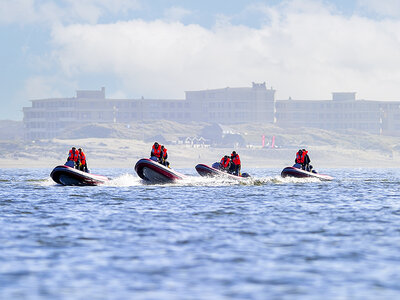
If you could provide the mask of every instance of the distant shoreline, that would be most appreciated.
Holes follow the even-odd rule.
[[[46,143],[29,144],[13,151],[6,151],[2,149],[3,153],[0,157],[0,168],[52,168],[65,163],[69,149],[72,145],[83,147],[87,157],[89,168],[134,168],[135,163],[141,158],[149,156],[152,144],[141,141],[135,141],[124,139],[111,139],[89,138],[91,139],[67,140],[56,140]],[[196,164],[201,163],[210,165],[214,162],[219,161],[223,155],[230,154],[232,150],[236,150],[240,155],[242,163],[242,169],[251,168],[283,168],[293,164],[297,149],[282,149],[260,148],[256,149],[242,148],[235,149],[231,148],[193,148],[183,145],[167,145],[170,163],[172,168],[193,168]],[[369,150],[351,150],[343,148],[334,148],[330,146],[308,146],[312,165],[317,169],[332,168],[397,168],[400,164],[400,153],[393,151],[389,154],[381,151]]]

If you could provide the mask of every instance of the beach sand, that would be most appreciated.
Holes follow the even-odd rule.
[[[86,154],[89,168],[132,168],[139,159],[149,157],[152,144],[137,140],[109,138],[88,138],[86,139],[56,139],[25,144],[18,144],[17,149],[3,150],[0,160],[0,168],[51,168],[65,163],[69,149],[73,146],[82,147]],[[165,144],[169,156],[168,160],[173,168],[193,168],[197,163],[211,164],[220,160],[222,156],[230,154],[233,150],[237,151],[241,158],[243,172],[247,168],[282,168],[293,165],[297,148],[263,148],[259,147],[245,148],[210,148],[192,147],[182,144]],[[383,168],[398,167],[400,162],[400,154],[395,151],[365,150],[349,149],[325,145],[307,147],[312,164],[316,169],[329,168],[335,168],[376,167]]]

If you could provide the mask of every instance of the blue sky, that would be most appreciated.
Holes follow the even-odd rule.
[[[99,89],[104,86],[108,98],[184,98],[184,91],[232,86],[250,86],[252,82],[264,82],[277,90],[277,99],[330,99],[332,91],[355,91],[359,98],[375,100],[400,100],[400,0],[299,0],[235,1],[99,0],[1,0],[0,5],[0,56],[2,68],[0,98],[2,106],[0,119],[22,120],[22,107],[31,105],[28,100],[55,97],[73,97],[77,89]]]

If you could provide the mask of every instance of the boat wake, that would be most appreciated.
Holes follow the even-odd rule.
[[[277,176],[255,177],[249,177],[244,180],[238,181],[236,179],[232,179],[224,177],[208,177],[188,176],[184,179],[168,185],[187,186],[222,186],[233,185],[256,186],[272,184],[282,184],[311,183],[322,182],[318,179],[314,178],[296,178],[292,177],[284,178],[278,175]]]
[[[209,186],[213,187],[234,185],[254,186],[258,186],[272,184],[294,184],[299,183],[322,182],[318,179],[314,178],[302,178],[288,177],[284,178],[280,176],[252,177],[246,178],[246,180],[237,181],[237,180],[224,177],[203,177],[195,175],[187,175],[184,179],[169,183],[151,184],[143,180],[134,174],[126,173],[124,174],[113,178],[101,185],[104,187],[120,187],[143,186],[153,185],[168,186]],[[53,186],[58,185],[50,177],[39,182],[40,186]]]
[[[105,183],[103,186],[118,187],[122,187],[139,186],[143,185],[143,180],[132,174],[126,173],[122,175],[112,179]]]
[[[54,186],[59,184],[55,183],[51,177],[49,177],[45,179],[39,181],[39,185],[45,187],[50,186]]]

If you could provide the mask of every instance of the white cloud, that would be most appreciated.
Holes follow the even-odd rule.
[[[67,83],[62,80],[48,76],[49,77],[41,76],[35,76],[26,80],[20,96],[23,99],[39,99],[55,97],[59,97],[63,96],[61,92],[54,87],[63,84]],[[68,82],[67,85],[71,85]]]
[[[400,17],[400,1],[398,0],[358,0],[357,5],[362,8],[367,10],[369,12],[374,13],[378,15],[389,17]]]
[[[188,10],[181,7],[179,7],[173,6],[175,7],[171,7],[165,10],[164,15],[167,20],[176,21],[180,21],[186,17],[187,17],[192,14],[191,11]]]
[[[140,8],[139,0],[82,0],[78,1],[72,0],[62,0],[58,1],[46,0],[0,0],[0,23],[13,24],[11,23],[22,24],[38,23],[53,24],[69,24],[75,22],[81,22],[94,24],[98,21],[100,17],[110,15],[125,14],[132,10],[136,10]]]
[[[110,91],[110,95],[151,98],[183,98],[185,90],[241,86],[250,86],[251,82],[265,82],[277,89],[277,98],[282,99],[287,97],[309,99],[329,98],[332,91],[355,91],[359,97],[370,99],[399,100],[400,72],[398,68],[400,64],[400,22],[394,19],[379,21],[356,16],[346,17],[335,13],[331,7],[323,6],[321,2],[296,0],[277,7],[253,6],[269,20],[263,27],[256,29],[244,26],[235,26],[222,17],[213,29],[162,20],[150,22],[135,20],[110,24],[64,24],[54,21],[49,52],[41,57],[29,60],[44,72],[53,69],[59,69],[56,75],[57,80],[49,76],[35,77],[28,81],[25,89],[29,98],[53,96],[61,91],[57,86],[69,82],[72,91],[78,86],[78,78],[98,76],[120,82],[119,91]],[[36,12],[40,9],[57,16],[59,6],[34,5],[32,0],[20,0],[13,11],[21,7]],[[99,10],[84,16],[85,12],[75,12],[81,19],[96,20],[109,1],[97,2]],[[132,9],[126,0],[117,2],[117,10]],[[92,6],[95,0],[85,0],[84,5]]]
[[[7,24],[16,22],[24,24],[24,23],[28,23],[36,21],[37,19],[34,6],[34,0],[2,0],[0,3],[0,23],[5,23]]]
[[[115,91],[109,94],[110,93],[107,93],[106,97],[113,99],[125,99],[129,98],[129,94],[128,96],[124,91],[118,90],[116,91]]]
[[[121,22],[105,25],[73,25],[56,27],[53,32],[54,57],[68,76],[72,77],[92,73],[111,74],[125,83],[126,94],[134,96],[157,97],[183,97],[183,90],[249,85],[253,81],[265,81],[278,90],[278,98],[288,97],[310,99],[329,98],[332,91],[356,91],[361,98],[399,99],[400,73],[398,69],[400,62],[400,21],[376,21],[355,16],[348,18],[334,14],[328,9],[318,6],[296,8],[297,0],[295,4],[278,9],[267,9],[275,20],[261,29],[255,29],[223,23],[211,30],[195,25],[157,21],[151,22],[139,21]]]

